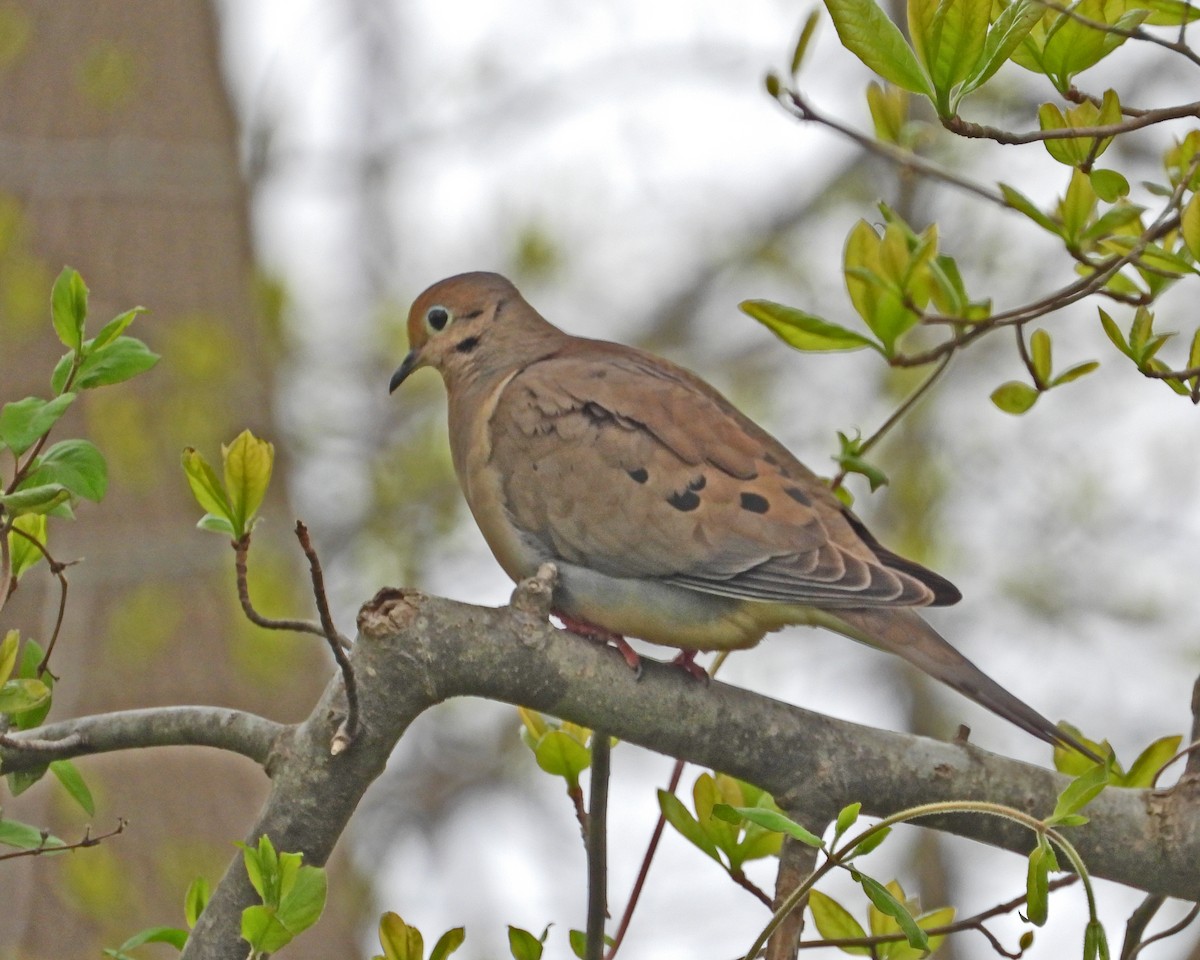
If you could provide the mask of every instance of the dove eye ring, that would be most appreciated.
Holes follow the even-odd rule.
[[[451,315],[447,309],[441,306],[435,306],[430,308],[426,315],[426,322],[430,328],[436,331],[440,331],[444,329],[451,320]]]

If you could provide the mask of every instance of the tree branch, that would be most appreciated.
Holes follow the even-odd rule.
[[[406,591],[387,590],[365,606],[359,617],[360,636],[352,655],[361,684],[362,733],[344,754],[330,757],[328,743],[344,703],[340,676],[331,682],[310,718],[277,743],[271,794],[247,840],[266,833],[279,850],[303,852],[307,863],[325,863],[367,786],[382,772],[390,752],[415,718],[431,706],[457,696],[475,696],[522,705],[609,732],[625,741],[746,779],[770,790],[785,809],[816,809],[861,800],[865,812],[879,817],[927,801],[988,799],[1039,815],[1048,815],[1068,778],[1051,771],[992,754],[978,747],[873,729],[815,714],[717,681],[703,687],[669,666],[647,661],[643,678],[637,681],[618,654],[551,627],[527,602],[517,608],[482,608]],[[1088,806],[1089,823],[1071,834],[1094,875],[1189,900],[1199,898],[1200,818],[1193,783],[1165,791],[1107,790]],[[239,857],[232,863],[186,947],[183,960],[242,960],[238,934],[240,910],[256,901]],[[1025,854],[1031,845],[1029,834],[993,818],[956,816],[927,819],[923,824]]]
[[[40,768],[52,761],[92,754],[147,747],[189,745],[214,747],[243,755],[265,767],[276,742],[289,727],[246,712],[225,708],[201,706],[177,706],[123,711],[64,721],[25,731],[9,731],[0,747],[0,767],[7,773]]]

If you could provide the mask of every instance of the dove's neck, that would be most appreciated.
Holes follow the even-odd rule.
[[[471,349],[456,351],[452,362],[444,364],[443,373],[450,395],[459,394],[476,402],[492,392],[498,384],[531,364],[557,353],[574,339],[548,322],[524,303],[506,308],[514,313],[510,316],[500,313],[489,323],[478,328],[470,339]]]

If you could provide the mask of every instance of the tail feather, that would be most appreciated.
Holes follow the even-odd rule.
[[[982,706],[1043,741],[1072,748],[1096,762],[1103,762],[1102,758],[993,680],[954,648],[914,611],[906,608],[860,608],[837,611],[836,617],[850,628],[846,633],[853,638],[896,654],[928,675],[946,684]]]

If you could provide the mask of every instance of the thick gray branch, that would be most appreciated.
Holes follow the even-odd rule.
[[[53,761],[91,754],[147,747],[187,745],[209,746],[241,754],[265,766],[273,745],[287,727],[253,714],[226,708],[202,706],[177,706],[129,710],[63,721],[27,731],[10,731],[6,738],[17,743],[28,742],[37,748],[29,750],[0,745],[0,767],[5,773],[35,769]]]
[[[361,614],[353,661],[360,687],[362,731],[350,749],[334,758],[328,749],[340,718],[340,683],[333,680],[310,718],[275,745],[272,792],[248,840],[266,831],[278,849],[303,852],[308,862],[325,863],[368,784],[381,772],[389,754],[412,720],[432,705],[457,696],[476,696],[524,705],[611,733],[624,740],[752,781],[771,791],[787,810],[826,810],[860,800],[866,813],[882,816],[916,804],[946,800],[989,800],[1045,816],[1067,779],[1051,771],[991,754],[979,748],[872,729],[822,716],[720,683],[702,684],[673,668],[649,663],[638,681],[618,654],[549,626],[527,595],[516,609],[486,609],[412,593],[382,592]],[[1109,789],[1088,807],[1091,823],[1070,833],[1094,874],[1154,892],[1190,899],[1200,898],[1200,825],[1193,781],[1164,792]],[[241,960],[246,951],[238,936],[241,909],[255,901],[239,859],[232,864],[184,951],[184,960]],[[991,818],[959,816],[927,821],[927,825],[1023,853],[1031,848],[1031,836]]]

